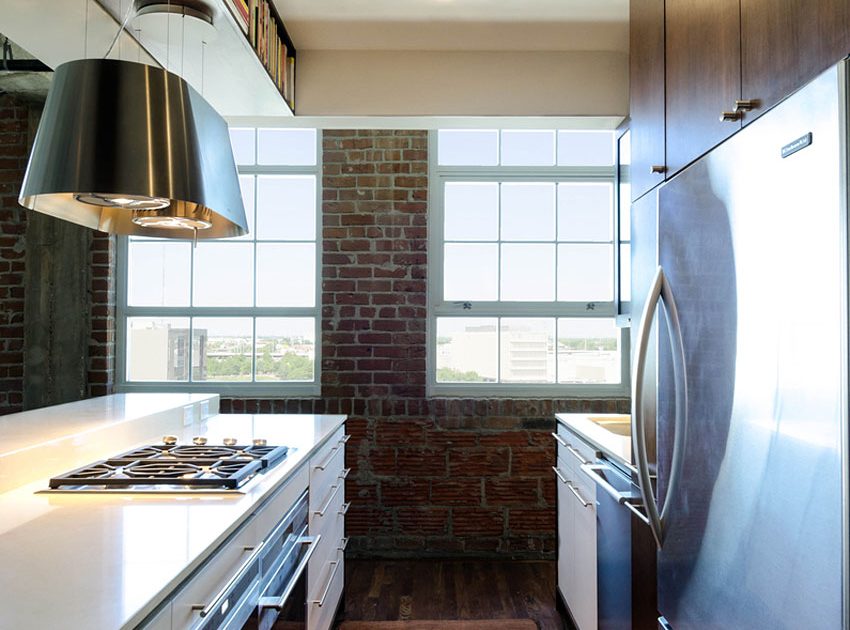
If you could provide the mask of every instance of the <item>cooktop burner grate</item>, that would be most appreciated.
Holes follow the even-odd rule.
[[[49,485],[51,489],[86,491],[144,488],[166,492],[176,490],[235,490],[259,473],[273,466],[287,456],[288,448],[284,446],[152,445],[135,449],[112,458],[91,464],[50,479]]]

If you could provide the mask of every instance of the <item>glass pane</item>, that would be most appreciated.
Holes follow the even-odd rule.
[[[198,306],[251,306],[253,302],[253,245],[249,243],[200,243],[194,250],[194,270],[193,305]]]
[[[620,334],[613,319],[578,318],[558,319],[558,383],[604,384],[617,384],[621,382]]]
[[[316,177],[311,176],[259,176],[257,184],[257,240],[314,240],[316,236]]]
[[[252,128],[229,128],[231,145],[233,150],[234,157],[236,165],[253,165],[255,162],[255,130]]]
[[[555,383],[555,359],[554,342],[555,322],[554,318],[501,318],[500,323],[500,361],[501,383]]]
[[[443,165],[471,165],[486,166],[498,164],[498,130],[439,130],[438,135],[438,164]]]
[[[254,238],[255,228],[255,176],[251,175],[240,175],[239,178],[240,189],[248,227],[248,233],[242,236],[236,237],[231,237],[221,240],[234,241],[249,241]]]
[[[620,245],[620,302],[627,302],[631,301],[631,270],[630,247],[629,243]]]
[[[498,299],[498,244],[444,244],[444,300],[468,300],[493,301]]]
[[[613,185],[606,183],[560,183],[558,187],[558,239],[564,241],[612,241]]]
[[[442,383],[496,382],[498,367],[498,339],[496,318],[437,318],[436,377],[437,382]]]
[[[189,318],[152,318],[132,317],[127,319],[127,381],[187,381],[189,374]]]
[[[252,363],[253,345],[252,322],[251,318],[193,318],[193,344],[192,381],[225,381],[250,382],[252,378]]]
[[[498,240],[498,217],[499,187],[497,183],[464,183],[446,183],[444,188],[445,240],[452,241],[473,241]]]
[[[128,245],[128,306],[189,306],[190,293],[191,243],[152,241],[131,241]]]
[[[543,244],[503,244],[501,254],[501,301],[555,301],[555,246]]]
[[[317,137],[315,129],[258,129],[258,164],[265,165],[315,165],[317,161]]]
[[[612,166],[614,162],[614,134],[610,131],[558,131],[557,165],[562,166]]]
[[[315,307],[316,295],[316,247],[314,243],[270,244],[259,243],[257,247],[257,306]]]
[[[555,236],[555,183],[504,183],[501,187],[501,239],[507,241],[553,241]]]
[[[580,244],[576,245],[558,245],[558,301],[593,302],[609,302],[613,300],[613,245]]]
[[[630,194],[629,185],[621,182],[620,186],[619,231],[619,239],[622,241],[630,241],[630,203],[629,198]]]
[[[501,134],[501,164],[505,166],[552,166],[555,162],[555,130],[503,130]]]
[[[256,381],[303,381],[312,382],[314,378],[315,334],[315,320],[311,318],[257,318],[256,323]]]

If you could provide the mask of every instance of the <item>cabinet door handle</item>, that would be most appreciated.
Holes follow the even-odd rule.
[[[302,544],[309,545],[308,549],[300,561],[292,575],[289,583],[280,597],[260,597],[258,604],[259,608],[272,608],[280,611],[284,606],[292,593],[297,583],[307,566],[321,538],[321,534],[315,536],[299,537],[296,541],[296,545]],[[279,571],[283,570],[285,563],[283,563]]]
[[[343,445],[347,443],[350,440],[351,436],[350,434],[346,434],[339,440],[339,444]]]
[[[333,459],[339,447],[335,445],[331,450],[328,456],[325,461],[321,464],[315,466],[314,469],[324,471],[328,466]]]
[[[567,478],[563,476],[559,468],[552,466],[552,470],[556,473],[555,474],[562,483],[568,484],[569,482]]]
[[[576,449],[572,445],[567,445],[567,449],[582,465],[590,463],[589,461],[584,459],[583,455]]]
[[[572,493],[585,508],[589,507],[591,506],[591,502],[585,500],[581,495],[576,487],[572,484],[568,484],[568,487]]]
[[[343,480],[347,479],[348,475],[350,474],[351,468],[349,467],[350,468],[345,468],[341,473],[338,478],[339,480]]]
[[[250,555],[228,581],[225,585],[215,596],[210,603],[205,606],[200,604],[191,606],[192,610],[200,611],[199,614],[201,618],[205,617],[215,610],[228,596],[232,587],[239,582],[246,573],[251,570],[253,566],[264,546],[265,541],[259,543],[256,547],[244,547],[243,550],[252,552]]]
[[[723,111],[718,119],[722,122],[730,122],[739,121],[742,117],[742,113],[738,111]]]
[[[344,552],[346,549],[350,540],[349,537],[343,537],[340,542],[340,545],[338,546],[338,550]]]
[[[351,505],[351,502],[347,502],[342,505],[342,506],[340,510],[338,511],[338,515],[345,516]]]
[[[318,607],[323,606],[328,595],[330,591],[334,578],[339,566],[339,561],[334,561],[330,563],[333,567],[330,573],[330,576],[321,596],[318,600],[313,600],[310,602]]]
[[[756,99],[741,99],[735,101],[735,105],[733,111],[738,112],[743,112],[752,111],[760,106],[760,101]]]
[[[650,166],[650,174],[662,174],[666,173],[667,169],[668,168],[664,165],[654,165]]]
[[[316,511],[314,511],[314,514],[321,517],[324,517],[325,513],[330,506],[335,496],[341,487],[342,486],[336,485],[332,487],[332,490],[327,499],[323,507]]]
[[[553,432],[551,435],[556,441],[557,443],[565,448],[569,447],[568,446],[568,445],[558,434]]]

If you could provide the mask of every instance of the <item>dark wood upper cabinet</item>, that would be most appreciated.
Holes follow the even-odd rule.
[[[630,0],[630,100],[631,162],[630,175],[632,200],[639,198],[652,188],[664,181],[666,168],[665,151],[665,71],[664,0]]]
[[[740,120],[721,122],[721,113],[732,111],[741,93],[740,14],[740,0],[666,0],[666,160],[669,174],[673,174],[740,129]]]
[[[850,0],[740,0],[741,10],[742,95],[743,99],[758,99],[759,107],[744,116],[744,124],[753,120],[764,111],[850,53]]]

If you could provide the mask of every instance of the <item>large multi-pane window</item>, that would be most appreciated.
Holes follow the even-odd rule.
[[[319,135],[316,129],[234,128],[230,132],[250,234],[239,237],[209,241],[122,238],[119,290],[119,364],[123,389],[237,390],[242,393],[316,393],[318,389],[318,284],[317,279],[320,188]]]
[[[614,208],[615,196],[614,136],[611,131],[506,130],[441,130],[432,134],[432,209],[429,359],[430,391],[440,394],[462,393],[619,394],[626,389],[627,340],[616,324],[616,274],[619,252]]]

